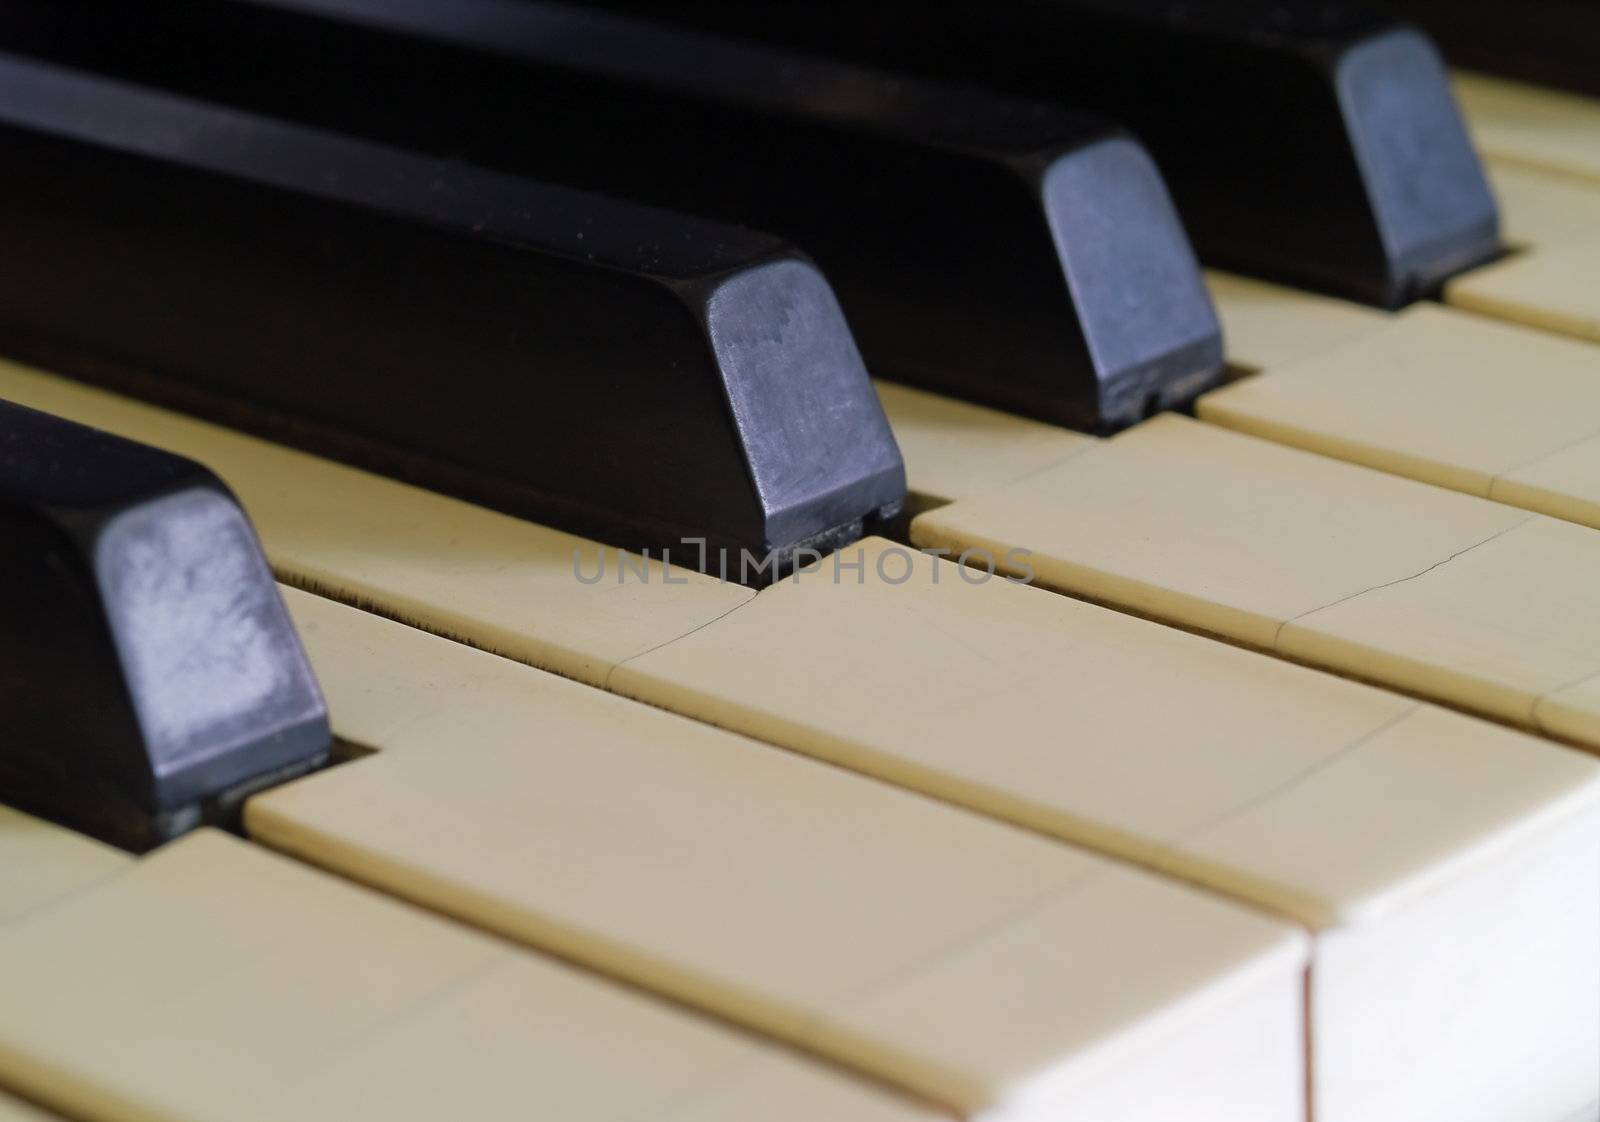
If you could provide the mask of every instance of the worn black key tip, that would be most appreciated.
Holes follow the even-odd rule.
[[[1065,397],[1054,419],[1087,430],[1107,431],[1137,422],[1154,411],[1181,405],[1217,383],[1224,363],[1221,328],[1191,247],[1158,168],[1141,145],[1127,135],[1116,133],[1056,158],[1043,172],[1040,187],[1096,386],[1089,399]]]
[[[759,540],[779,572],[787,569],[804,549],[829,550],[859,537],[865,525],[889,520],[899,511],[906,491],[904,464],[885,417],[872,394],[865,367],[834,294],[821,272],[797,254],[787,250],[766,263],[690,286],[687,298],[702,319],[753,485],[761,524],[745,540]],[[738,542],[712,542],[723,549]]]
[[[1500,251],[1498,211],[1477,156],[1462,125],[1439,54],[1425,33],[1400,25],[1357,40],[1329,60],[1335,86],[1372,211],[1386,266],[1369,274],[1385,278],[1366,293],[1375,302],[1393,307],[1434,291],[1450,276],[1495,257]]]
[[[251,526],[230,492],[212,473],[192,461],[16,405],[0,401],[0,723],[0,800],[129,849],[143,850],[203,822],[224,819],[248,791],[307,770],[325,760],[331,739],[325,705]]]

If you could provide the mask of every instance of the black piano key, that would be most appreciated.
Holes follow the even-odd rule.
[[[0,344],[98,378],[149,372],[132,386],[206,412],[243,413],[300,444],[633,547],[670,548],[686,537],[706,538],[709,548],[784,553],[858,535],[864,521],[894,512],[903,497],[904,467],[834,297],[817,269],[778,239],[332,135],[13,56],[0,57],[0,157],[7,171],[0,212]]]
[[[224,484],[193,461],[9,403],[0,401],[0,727],[0,801],[139,851],[234,809],[243,793],[316,767],[329,754],[330,734],[325,705],[247,518]]]
[[[1496,207],[1451,96],[1439,57],[1423,33],[1352,5],[1311,0],[1236,0],[1215,4],[1144,0],[1038,0],[1023,4],[929,4],[907,0],[820,0],[802,9],[729,0],[684,0],[671,8],[675,18],[950,79],[966,79],[1029,96],[1051,98],[1116,116],[1130,126],[1156,155],[1202,257],[1216,264],[1393,308],[1432,291],[1452,275],[1499,253]],[[637,0],[611,0],[608,6],[650,10]]]
[[[777,232],[812,254],[832,280],[873,373],[1072,426],[1108,430],[1214,385],[1222,364],[1220,331],[1185,234],[1153,162],[1118,126],[1045,105],[900,78],[642,21],[551,5],[479,0],[440,4],[383,0],[302,0],[256,4],[179,0],[150,9],[122,3],[13,2],[0,8],[0,42],[50,58],[310,123]]]
[[[1593,0],[1523,0],[1515,4],[1500,0],[1376,0],[1374,6],[1396,17],[1414,20],[1438,42],[1453,64],[1537,84],[1549,85],[1600,98],[1600,5]]]

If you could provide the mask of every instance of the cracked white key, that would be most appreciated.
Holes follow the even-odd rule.
[[[1600,672],[1600,531],[1323,457],[1169,414],[1145,423],[1060,466],[993,494],[927,512],[912,523],[917,543],[957,549],[984,547],[1002,559],[1008,550],[1026,549],[1040,583],[1600,748],[1600,707],[1588,707],[1582,685]]]
[[[354,469],[0,359],[0,397],[194,458],[222,476],[246,506],[276,573],[289,580],[471,642],[581,680],[599,682],[617,662],[701,625],[752,596],[751,590],[675,566],[668,584],[660,562],[630,558],[653,578],[618,580],[622,555],[595,543]],[[575,577],[577,572],[604,577],[586,584]]]
[[[861,584],[814,574],[775,586],[711,626],[622,667],[612,686],[660,705],[1166,872],[1304,923],[1339,955],[1313,967],[1312,1033],[1325,1118],[1368,1121],[1443,1112],[1474,1120],[1529,1097],[1568,1107],[1585,1090],[1600,993],[1600,943],[1569,917],[1587,899],[1600,911],[1600,767],[1579,754],[1403,698],[1003,580],[969,586],[952,563],[917,558],[915,578],[896,584],[909,552],[872,540]],[[376,756],[254,799],[247,821],[263,840],[513,937],[543,943],[794,1039],[897,1079],[937,1079],[946,1099],[977,1076],[947,1083],[954,1064],[1043,1063],[1066,1023],[1029,1014],[1026,1045],[1011,1037],[1020,986],[1091,1026],[1097,1017],[1070,996],[1076,977],[1022,948],[1051,946],[1090,969],[1119,973],[1065,928],[1045,934],[1069,909],[1023,923],[970,981],[944,977],[921,998],[942,1045],[898,1022],[872,1025],[873,1035],[809,1037],[847,991],[899,961],[928,961],[959,932],[1008,913],[1067,859],[892,789],[292,591],[287,596],[343,736],[380,748]],[[1493,907],[1510,868],[1522,871],[1519,907]],[[1406,977],[1407,1017],[1390,1017],[1394,977]],[[1169,954],[1198,956],[1181,924]],[[1562,1026],[1559,1047],[1528,1025]],[[1211,1092],[1171,1079],[1195,1104]],[[1540,957],[1507,956],[1519,944],[1542,946]],[[810,673],[773,674],[774,658]]]
[[[1208,1117],[1281,1119],[1299,1103],[1302,935],[1294,926],[1047,838],[332,603],[292,592],[287,596],[343,736],[379,750],[372,756],[252,799],[246,826],[262,841],[511,938],[551,949],[984,1119],[1031,1119],[1069,1111],[1099,1118],[1154,1118],[1181,1100]]]
[[[1600,472],[1588,468],[1600,465],[1600,348],[1431,305],[1417,305],[1392,317],[1383,327],[1334,349],[1238,382],[1200,398],[1197,409],[1202,419],[1311,451],[1592,526],[1600,526]]]
[[[752,1117],[799,1122],[935,1122],[938,1112],[547,958],[513,947],[207,829],[171,844],[63,903],[0,927],[0,1083],[85,1122],[187,1122],[198,1117],[220,1122],[473,1119],[482,1122],[540,1117],[586,1122],[734,1122]]]

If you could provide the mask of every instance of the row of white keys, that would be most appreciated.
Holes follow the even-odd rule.
[[[1415,916],[1419,929],[1431,929],[1430,885],[1457,885],[1464,898],[1496,877],[1492,853],[1536,854],[1553,869],[1575,852],[1555,824],[1570,815],[1576,831],[1592,812],[1593,767],[1569,753],[1427,709],[1412,714],[1393,697],[1032,590],[965,584],[952,566],[925,563],[916,584],[787,583],[612,675],[612,684],[660,704],[1058,834],[1162,867],[1329,929],[1333,945],[1375,949],[1394,928],[1380,917]],[[1544,954],[1554,974],[1529,961],[1509,991],[1462,983],[1485,972],[1485,945],[1463,943],[1459,956],[1354,950],[1344,962],[1389,961],[1395,974],[1431,978],[1414,989],[1361,985],[1362,974],[1318,967],[1317,992],[1350,996],[1315,1005],[1320,1071],[1365,1071],[1370,1084],[1336,1075],[1316,1082],[1324,1103],[1358,1100],[1374,1119],[1444,1094],[1486,1111],[1502,1100],[1461,1076],[1453,1054],[1512,1057],[1527,1052],[1523,1013],[1549,1002],[1543,1018],[1570,1025],[1578,1056],[1538,1044],[1543,1060],[1529,1066],[1562,1094],[1589,1082],[1582,1011],[1593,1007],[1593,965],[1568,952]],[[74,408],[149,440],[179,431],[168,418],[141,428],[142,406],[106,407],[103,396],[32,375],[3,383],[28,389],[45,408]],[[1542,938],[1592,889],[1586,879],[1545,894],[1555,874],[1515,918],[1516,931],[1488,922],[1498,946]],[[1368,1005],[1375,993],[1453,993],[1484,1011],[1464,1018],[1418,997],[1415,1009],[1442,1011],[1443,1021],[1378,1016]],[[234,478],[259,478],[260,444],[211,431],[204,449],[215,468]],[[408,489],[368,478],[356,500],[407,521]],[[1401,1058],[1424,1052],[1433,1068],[1401,1078],[1365,1057],[1371,1041]],[[1470,1067],[1493,1087],[1521,1091],[1515,1066],[1485,1061]],[[293,520],[293,492],[241,490],[247,505],[273,501],[276,522]],[[462,618],[447,581],[429,587],[444,600],[428,610]],[[589,594],[574,587],[570,604],[548,606],[566,627]],[[1148,701],[1186,681],[1185,705],[1153,706]],[[537,620],[543,606],[532,591],[514,622]],[[795,664],[818,669],[811,678],[777,672]],[[300,477],[317,487],[313,462],[302,458]],[[1098,444],[1053,471],[1099,452]],[[1026,717],[1021,735],[999,737]]]
[[[1499,262],[1455,278],[1446,288],[1446,301],[1473,311],[1592,341],[1600,340],[1600,100],[1477,75],[1460,75],[1456,84],[1467,120],[1485,157],[1501,204],[1505,237],[1518,252]]]
[[[1600,347],[1423,303],[1387,317],[1350,341],[1237,381],[1200,399],[1197,414],[1207,421],[1344,460],[1594,527],[1600,527]],[[1280,290],[1284,305],[1302,303],[1301,294]]]
[[[1284,1119],[1303,1097],[1300,1051],[1303,937],[1296,928],[1140,871],[881,783],[292,590],[286,597],[327,694],[338,734],[379,750],[373,756],[250,800],[246,827],[259,840],[509,937],[547,948],[797,1045],[975,1117],[1157,1118],[1183,1105],[1198,1117]]]
[[[1198,414],[1209,421],[1324,454],[1591,526],[1600,524],[1600,349],[1516,323],[1536,316],[1497,315],[1503,322],[1429,304],[1390,314],[1257,281],[1213,273],[1210,280],[1234,366],[1257,373],[1200,399]],[[1530,248],[1526,255],[1465,275],[1451,291],[1455,303],[1474,304],[1464,295],[1476,286],[1498,287],[1503,270],[1530,270],[1541,277],[1553,242],[1585,229],[1600,236],[1600,187],[1509,167],[1496,178],[1513,238]],[[1600,275],[1600,241],[1581,257],[1591,282],[1560,287],[1591,301]]]
[[[1390,695],[1004,581],[968,586],[952,564],[921,557],[915,581],[833,584],[820,574],[776,586],[719,623],[624,666],[613,686],[669,708],[1141,862],[1300,920],[1319,932],[1311,1011],[1319,1118],[1382,1119],[1447,1108],[1454,1118],[1491,1118],[1517,1095],[1551,1119],[1585,1100],[1600,996],[1600,941],[1572,916],[1600,910],[1600,768],[1576,754]],[[845,1035],[828,1026],[850,1015],[825,1004],[848,972],[910,954],[950,931],[946,906],[980,923],[1033,860],[1003,859],[973,819],[942,819],[918,801],[817,766],[298,594],[288,597],[342,735],[381,748],[376,757],[254,799],[247,820],[267,842],[515,937],[539,941],[894,1079],[975,1104],[980,1074],[1045,1065],[1076,1023],[1085,1040],[1111,1034],[1056,961],[1124,981],[1131,969],[1103,959],[1116,904],[1077,896],[920,981],[917,1002]],[[1203,928],[1174,921],[1165,954],[1198,963]],[[1062,920],[1048,955],[1022,933]],[[1200,1102],[1202,1091],[1170,1075],[1160,1085]],[[866,573],[893,546],[872,542]],[[1532,1025],[1559,1026],[1554,1045]]]
[[[1590,342],[1600,341],[1600,180],[1580,180],[1549,172],[1490,162],[1494,182],[1499,193],[1507,240],[1516,251],[1499,261],[1461,275],[1448,283],[1443,297],[1450,304],[1475,313]]]
[[[1020,548],[1050,586],[1593,745],[1600,744],[1600,609],[1591,575],[1600,558],[1600,540],[1592,530],[1535,520],[1487,548],[1436,570],[1447,559],[1527,519],[1502,503],[1600,527],[1600,352],[1591,346],[1427,305],[1393,316],[1266,284],[1218,275],[1212,281],[1236,363],[1264,371],[1201,398],[1201,417],[1279,442],[1497,500],[1477,504],[1175,419],[1160,419],[1060,464],[921,516],[912,530],[917,543],[960,552],[980,547],[997,560]],[[908,454],[908,477],[916,479],[920,465]]]
[[[1268,375],[1244,380],[1201,399],[1200,416],[1259,436],[1592,526],[1600,521],[1600,350],[1546,335],[1539,326],[1587,337],[1600,311],[1600,183],[1490,159],[1509,242],[1521,253],[1453,280],[1447,292],[1450,303],[1506,323],[1429,305],[1393,316],[1328,298],[1219,274],[1210,277],[1234,365]],[[1552,148],[1562,147],[1556,131],[1546,138]],[[1485,89],[1516,89],[1492,81]]]
[[[1600,183],[1600,102],[1584,96],[1469,72],[1457,72],[1453,78],[1455,92],[1474,142],[1481,153],[1494,160]]]
[[[86,857],[94,843],[0,808],[0,887],[17,888],[6,872],[17,862],[38,861],[57,876],[53,891],[0,921],[0,1085],[85,1122],[345,1121],[352,1118],[509,1120],[542,1117],[601,1122],[737,1122],[754,1117],[802,1122],[933,1122],[942,1112],[544,957],[499,942],[220,834],[205,830],[138,860],[108,852]],[[0,1090],[0,1120],[48,1122]]]
[[[1168,414],[1129,430],[1061,466],[999,492],[930,511],[911,524],[916,542],[954,549],[1023,550],[1042,584],[1600,748],[1600,546],[1600,531],[1404,479]]]

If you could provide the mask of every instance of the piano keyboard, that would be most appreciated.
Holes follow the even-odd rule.
[[[0,1122],[261,1122],[286,1118],[1094,1122],[1595,1122],[1600,1106],[1600,387],[1600,100],[1496,77],[1444,71],[1425,35],[1353,7],[1248,3],[1210,12],[1085,0],[995,11],[819,4],[802,18],[698,0],[660,24],[624,0],[579,7],[520,0],[183,0],[157,11],[0,2],[0,145],[11,163],[0,219],[0,559]]]

